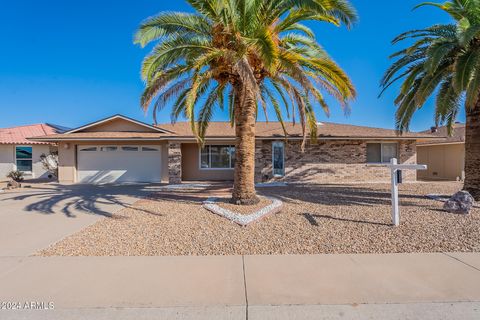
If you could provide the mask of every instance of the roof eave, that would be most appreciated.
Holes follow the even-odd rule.
[[[80,137],[68,137],[68,135],[48,138],[36,137],[29,138],[27,140],[48,143],[62,141],[157,141],[180,140],[187,140],[196,141],[196,138],[191,136],[180,136],[148,137]],[[379,136],[330,136],[328,137],[322,136],[317,138],[320,140],[424,140],[437,139],[434,137],[401,137]],[[216,140],[220,141],[227,140],[234,140],[236,136],[208,136],[204,139],[211,140]],[[276,140],[285,139],[285,137],[279,136],[257,136],[255,140]],[[289,136],[291,137],[286,137],[287,140],[303,140],[303,137]],[[310,137],[306,138],[310,140]]]
[[[34,141],[38,141],[50,143],[54,142],[69,141],[157,141],[164,140],[166,139],[158,138],[127,138],[129,137],[121,138],[111,138],[105,137],[107,138],[45,138],[47,139],[41,138],[32,138],[28,140]]]
[[[143,126],[156,131],[163,133],[172,133],[171,131],[158,127],[151,125],[135,119],[130,118],[126,116],[119,114],[117,114],[112,116],[93,122],[89,123],[83,126],[76,128],[70,130],[63,133],[66,134],[75,133],[94,126],[97,125],[116,119],[121,119],[134,123],[138,125]]]
[[[26,141],[8,142],[0,142],[0,145],[45,145],[52,144],[51,142],[41,141],[32,141],[28,140],[30,141]]]
[[[452,141],[448,142],[449,141],[445,142],[427,142],[419,144],[418,145],[419,147],[428,146],[448,145],[465,144],[465,141]]]

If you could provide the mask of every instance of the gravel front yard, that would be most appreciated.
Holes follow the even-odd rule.
[[[391,227],[389,184],[341,185],[294,185],[286,187],[264,188],[259,189],[260,194],[274,196],[284,201],[284,208],[278,213],[246,227],[242,227],[202,208],[201,201],[211,196],[226,196],[229,190],[216,187],[209,190],[172,190],[161,192],[150,199],[138,201],[133,208],[127,208],[115,214],[113,218],[106,218],[42,251],[39,255],[207,255],[255,254],[368,253],[480,251],[480,209],[476,208],[467,216],[450,214],[441,210],[443,202],[427,199],[424,195],[432,193],[450,195],[462,188],[460,183],[441,182],[406,184],[400,186],[401,204],[401,225],[397,228]]]

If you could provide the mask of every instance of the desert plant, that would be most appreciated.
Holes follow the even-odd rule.
[[[201,145],[204,141],[205,133],[216,107],[229,109],[231,123],[236,133],[234,181],[232,202],[238,204],[249,204],[258,202],[254,185],[255,147],[255,123],[259,109],[267,113],[268,102],[283,126],[282,104],[288,117],[297,115],[303,130],[303,147],[307,138],[307,126],[313,142],[317,136],[317,123],[313,106],[319,106],[328,114],[329,108],[321,91],[334,96],[344,108],[355,95],[355,90],[349,78],[316,41],[314,32],[301,22],[311,20],[349,26],[357,19],[355,10],[347,0],[187,0],[196,13],[165,12],[147,19],[141,25],[135,37],[135,42],[143,46],[156,41],[153,51],[143,61],[141,74],[146,84],[141,100],[142,107],[146,110],[153,104],[154,116],[169,102],[173,102],[171,117],[173,123],[182,113],[189,121],[193,132]]]
[[[42,164],[42,167],[48,172],[55,177],[58,177],[58,153],[57,151],[53,151],[48,154],[41,154],[40,156],[40,160]]]
[[[406,32],[393,39],[393,43],[415,40],[411,46],[392,55],[392,57],[397,59],[387,71],[382,81],[382,85],[384,90],[397,81],[402,80],[400,92],[395,102],[398,107],[396,114],[397,128],[401,131],[406,131],[416,110],[420,109],[431,95],[436,95],[435,121],[437,126],[445,123],[451,133],[462,104],[466,111],[465,166],[465,179],[464,188],[472,194],[476,200],[480,200],[480,46],[480,0],[451,0],[442,4],[432,3],[423,3],[416,7],[428,5],[439,8],[447,13],[454,19],[455,23],[443,25],[435,25],[425,29]]]
[[[22,182],[24,180],[24,176],[23,172],[16,170],[12,171],[10,171],[7,176],[7,177],[16,182]]]

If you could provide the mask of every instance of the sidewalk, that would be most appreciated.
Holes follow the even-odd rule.
[[[163,257],[0,257],[0,302],[19,301],[54,302],[55,310],[42,310],[0,311],[0,319],[354,319],[480,319],[480,254],[439,254],[430,254],[253,256]]]

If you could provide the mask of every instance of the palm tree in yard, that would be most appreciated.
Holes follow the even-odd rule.
[[[328,113],[328,106],[322,93],[328,93],[337,99],[344,108],[355,95],[355,90],[348,77],[316,41],[314,33],[301,21],[314,20],[338,25],[345,24],[348,28],[356,19],[356,13],[347,0],[186,0],[194,9],[195,13],[164,12],[143,21],[135,36],[135,42],[144,46],[154,41],[155,45],[143,62],[141,72],[146,85],[141,100],[142,107],[146,110],[153,106],[154,115],[168,104],[172,105],[171,117],[173,123],[181,114],[189,120],[192,131],[200,143],[204,142],[205,134],[215,108],[228,108],[230,119],[236,135],[234,184],[232,202],[238,204],[250,204],[258,202],[254,185],[255,139],[255,121],[260,108],[266,115],[267,105],[271,106],[283,127],[283,115],[298,117],[306,140],[308,127],[312,139],[316,138],[316,123],[314,107],[319,106]]]
[[[423,106],[430,96],[435,95],[435,120],[437,125],[446,124],[451,132],[457,116],[462,107],[466,109],[465,172],[465,181],[464,188],[472,194],[476,200],[480,200],[480,0],[452,0],[443,4],[429,3],[423,3],[418,6],[429,5],[445,10],[455,20],[454,24],[436,25],[425,29],[409,31],[400,35],[392,41],[396,43],[409,40],[413,43],[407,48],[392,55],[396,60],[387,71],[382,81],[384,90],[397,81],[402,80],[399,96],[394,100],[398,108],[396,114],[397,128],[401,131],[407,131],[414,112]]]

